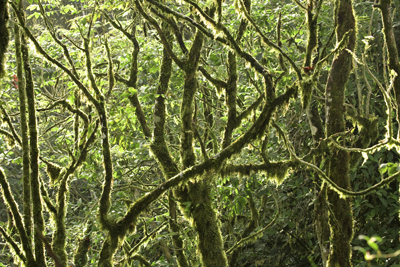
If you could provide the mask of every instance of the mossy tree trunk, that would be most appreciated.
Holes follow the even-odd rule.
[[[397,75],[394,80],[394,89],[396,97],[396,101],[397,107],[400,107],[400,67],[399,56],[396,43],[393,27],[391,12],[391,0],[381,0],[376,7],[380,9],[382,17],[383,26],[384,26],[383,30],[387,47],[388,53],[388,58],[389,68],[397,73]],[[397,112],[397,119],[400,123],[400,112]],[[399,132],[400,134],[400,127]]]
[[[21,49],[21,33],[18,24],[14,24],[15,45],[15,49],[17,65],[17,72],[19,100],[20,116],[21,134],[22,148],[23,170],[23,215],[25,228],[28,236],[32,236],[32,204],[31,197],[30,174],[29,142],[28,131],[27,109],[24,72],[23,67],[23,63]],[[22,10],[22,1],[20,1],[19,5]],[[25,38],[24,34],[22,34],[22,38]]]
[[[338,194],[332,190],[328,190],[328,201],[331,206],[331,212],[329,215],[329,221],[331,232],[331,249],[328,261],[328,267],[351,267],[351,247],[350,243],[353,237],[353,218],[351,204],[351,198],[342,199]],[[325,95],[326,113],[326,135],[330,136],[333,134],[345,131],[345,123],[344,119],[345,111],[344,106],[345,90],[352,67],[352,55],[344,49],[339,51],[334,58],[328,78]],[[337,0],[335,3],[335,13],[336,35],[338,43],[347,32],[351,31],[346,49],[354,52],[356,39],[356,27],[354,14],[351,0]],[[349,166],[349,153],[343,150],[333,149],[327,167],[327,173],[334,183],[343,188],[350,189]]]
[[[179,173],[179,169],[176,163],[170,153],[164,137],[165,133],[166,105],[166,95],[168,91],[168,86],[172,71],[172,59],[169,55],[167,50],[164,47],[162,61],[160,68],[159,83],[157,89],[157,97],[155,102],[153,139],[150,145],[150,148],[156,159],[159,163],[163,172],[165,179],[169,179],[178,174]],[[170,219],[169,226],[172,233],[172,240],[177,258],[178,265],[181,267],[185,267],[189,266],[187,259],[184,253],[183,241],[179,234],[180,228],[177,222],[177,214],[176,203],[172,196],[172,192],[169,192],[168,196]],[[168,43],[172,46],[172,35],[170,29],[164,21],[162,26],[167,38]]]
[[[9,17],[7,0],[0,0],[0,78],[4,77],[6,73],[5,65],[6,57],[6,53],[9,42],[9,32],[7,28]]]
[[[198,245],[201,261],[203,266],[208,267],[214,266],[219,267],[227,266],[227,259],[225,254],[220,230],[218,224],[216,213],[212,206],[211,188],[213,177],[210,173],[206,173],[201,181],[189,182],[187,185],[175,190],[175,196],[179,199],[181,203],[191,203],[191,208],[187,215],[192,218],[194,227],[198,235],[199,242]],[[196,74],[200,57],[200,53],[203,43],[204,36],[199,30],[197,32],[183,69],[185,74],[184,90],[181,108],[181,115],[182,127],[180,153],[183,168],[188,168],[195,165],[195,157],[193,145],[193,133],[196,129],[193,129],[194,111],[194,96],[198,88],[198,83]],[[187,207],[182,206],[183,210]]]
[[[29,122],[30,152],[30,166],[31,184],[32,206],[33,223],[35,228],[34,235],[34,241],[36,265],[39,267],[46,266],[46,258],[44,252],[44,245],[41,236],[43,236],[44,228],[44,224],[42,200],[40,192],[39,169],[39,153],[38,138],[37,121],[34,86],[30,62],[27,42],[25,38],[22,38],[22,46],[21,48],[24,66],[26,83],[26,91]]]
[[[324,267],[327,265],[329,253],[329,241],[330,233],[328,221],[328,210],[326,204],[327,199],[326,191],[327,188],[323,186],[319,179],[314,179],[320,183],[315,185],[316,198],[314,206],[314,221],[315,229],[320,249],[322,262]],[[305,11],[307,20],[308,35],[306,53],[303,64],[303,68],[314,67],[313,63],[319,59],[318,51],[314,51],[318,48],[318,19],[321,5],[320,1],[309,0]],[[310,126],[313,145],[317,146],[324,137],[324,131],[321,118],[319,112],[320,107],[317,101],[310,96],[310,100],[305,107],[309,124]],[[314,92],[314,86],[312,82],[307,82],[302,85],[308,88],[303,91]],[[314,165],[319,166],[322,160],[322,156],[314,157]],[[316,58],[313,61],[313,55],[317,52]],[[309,74],[305,73],[306,79],[308,79]],[[314,176],[318,177],[318,173],[314,173]]]

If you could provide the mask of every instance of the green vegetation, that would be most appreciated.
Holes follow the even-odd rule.
[[[253,0],[215,1],[180,1],[134,0],[126,2],[79,0],[66,1],[48,0],[0,1],[0,189],[4,204],[0,201],[0,266],[59,267],[110,266],[233,266],[312,266],[333,267],[400,266],[399,216],[400,146],[400,75],[400,0],[382,0],[376,3],[351,0],[257,1]]]

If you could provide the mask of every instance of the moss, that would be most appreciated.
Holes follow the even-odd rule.
[[[65,174],[66,170],[67,169],[63,168],[56,164],[49,162],[45,161],[46,167],[46,172],[48,175],[51,181],[51,184],[54,185],[60,181],[62,175],[61,174],[61,173]]]
[[[0,79],[4,77],[6,73],[6,68],[5,64],[6,60],[6,54],[9,42],[9,32],[7,28],[7,26],[9,18],[8,9],[8,5],[7,0],[0,0]]]
[[[341,195],[332,190],[328,190],[328,200],[331,205],[331,213],[329,216],[329,221],[331,232],[331,251],[328,261],[328,267],[333,267],[339,264],[342,267],[351,267],[351,241],[353,237],[353,218],[351,206],[351,198],[341,199]],[[345,127],[344,114],[345,116],[344,99],[345,90],[352,67],[352,55],[345,50],[339,50],[333,62],[326,87],[326,115],[327,119],[326,126],[326,136],[345,131]],[[335,17],[337,41],[341,40],[348,35],[347,49],[354,52],[355,48],[356,34],[356,23],[351,0],[335,0]],[[337,185],[346,189],[350,189],[350,180],[348,175],[349,169],[349,152],[332,149],[332,157],[328,160],[327,167],[329,178]]]
[[[98,267],[113,267],[113,255],[118,247],[118,237],[107,234],[101,250],[100,253],[100,258],[99,260]]]
[[[10,186],[2,168],[0,168],[0,179],[1,191],[4,201],[9,207],[15,220],[15,224],[17,228],[19,234],[23,249],[27,259],[27,266],[31,267],[32,266],[36,266],[29,237],[28,237],[24,227],[21,214],[19,213],[17,204],[11,192]]]
[[[313,84],[311,78],[304,79],[306,80],[301,81],[301,96],[302,106],[304,110],[308,108],[309,104],[311,103],[312,95]]]
[[[220,267],[228,266],[227,260],[223,245],[219,223],[215,211],[212,207],[212,200],[210,196],[211,188],[209,181],[203,181],[203,182],[194,184],[188,188],[192,200],[193,210],[192,208],[193,226],[197,232],[199,241],[198,246],[202,266],[209,267],[213,266]]]
[[[90,247],[91,241],[90,239],[93,222],[89,222],[85,231],[84,234],[83,238],[78,240],[78,245],[76,251],[75,250],[74,261],[75,267],[82,267],[86,265],[87,263],[87,254]]]

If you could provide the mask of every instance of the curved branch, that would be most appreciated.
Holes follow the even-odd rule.
[[[275,123],[274,127],[278,130],[280,134],[284,139],[289,152],[298,162],[312,169],[318,173],[318,176],[322,181],[327,183],[330,188],[340,195],[341,198],[346,198],[354,196],[362,196],[374,191],[387,184],[392,181],[400,175],[400,171],[399,171],[392,175],[382,180],[378,183],[364,190],[356,192],[349,190],[340,187],[329,178],[321,169],[314,165],[310,163],[305,161],[297,156],[293,149],[292,145],[288,140],[286,133],[277,125]]]
[[[184,65],[183,61],[179,59],[173,51],[164,33],[158,24],[156,20],[145,12],[142,7],[138,0],[134,1],[136,7],[138,10],[142,15],[157,31],[162,41],[164,47],[167,51],[169,55],[180,68],[182,69]]]
[[[225,252],[227,253],[225,254],[230,254],[240,247],[247,243],[254,241],[256,238],[260,238],[261,237],[263,232],[274,224],[279,216],[280,212],[280,206],[279,206],[277,201],[275,197],[276,206],[277,204],[278,209],[274,217],[268,225],[251,235],[245,238],[243,238],[233,246]]]
[[[19,258],[22,262],[26,262],[26,258],[25,256],[14,239],[10,236],[4,228],[0,226],[0,232],[3,236],[4,238],[10,246],[11,246],[15,253]]]
[[[19,10],[14,3],[11,3],[12,6],[17,16],[18,20],[21,25],[21,26],[26,34],[33,43],[36,49],[44,58],[58,67],[64,71],[72,80],[85,95],[96,107],[99,105],[98,101],[94,98],[86,87],[79,79],[75,74],[60,62],[49,55],[41,46],[37,40],[33,35],[29,29],[24,23],[24,21],[22,15]]]

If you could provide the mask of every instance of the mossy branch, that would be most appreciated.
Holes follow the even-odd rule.
[[[387,47],[389,68],[394,71],[399,75],[400,75],[400,71],[399,52],[397,49],[395,35],[393,29],[393,25],[391,13],[390,8],[391,0],[380,0],[378,5],[374,6],[380,9],[382,17],[383,26],[383,30]],[[398,75],[394,80],[394,89],[396,97],[397,106],[400,106],[400,77]],[[400,121],[399,116],[397,119]],[[400,116],[400,114],[397,115]]]
[[[158,97],[156,98],[154,110],[154,121],[153,140],[150,146],[151,151],[154,155],[156,159],[159,163],[163,172],[165,179],[168,179],[178,173],[179,169],[174,159],[171,155],[165,140],[166,107],[165,102],[166,101],[165,97],[168,91],[168,87],[170,79],[172,72],[172,60],[167,51],[164,47],[163,51],[162,62],[161,61],[159,80],[157,90]],[[166,38],[170,45],[172,45],[172,36],[166,31]],[[164,31],[167,30],[168,26],[165,22],[162,25]]]
[[[180,112],[181,122],[182,120],[181,137],[180,152],[182,164],[184,168],[194,165],[196,158],[194,153],[193,142],[193,135],[192,126],[194,114],[194,97],[196,93],[198,88],[198,84],[196,75],[199,62],[200,58],[200,52],[203,45],[204,36],[201,32],[197,30],[193,43],[188,55],[183,68],[185,75],[184,87]]]
[[[23,224],[22,217],[20,213],[16,202],[11,192],[11,189],[6,177],[2,168],[0,168],[0,181],[1,189],[4,201],[9,207],[11,211],[14,218],[16,227],[18,231],[21,241],[23,249],[27,259],[27,266],[34,266],[35,262],[31,245],[30,240],[27,234]]]
[[[12,146],[14,144],[15,140],[15,139],[12,133],[9,132],[5,130],[1,129],[0,130],[0,134],[5,136],[6,139],[9,140],[10,145]]]
[[[391,98],[389,94],[390,90],[394,88],[397,78],[400,73],[394,73],[389,87],[386,91],[383,86],[376,77],[371,71],[368,67],[365,62],[365,58],[363,55],[363,59],[365,67],[370,75],[378,86],[382,93],[384,97],[385,102],[387,109],[387,126],[386,124],[387,129],[386,138],[391,138],[393,135],[393,129],[391,116],[393,108],[392,105]],[[395,93],[397,94],[396,90]]]
[[[222,37],[216,36],[207,30],[202,24],[195,21],[195,20],[188,16],[186,16],[176,11],[175,11],[164,5],[160,2],[153,0],[145,0],[148,2],[152,4],[164,12],[172,15],[179,19],[181,19],[188,22],[194,26],[199,30],[206,36],[212,39],[214,39],[223,44],[227,45],[228,41]]]
[[[242,7],[240,10],[242,13],[254,28],[259,36],[260,36],[265,45],[270,47],[278,51],[290,64],[295,71],[299,80],[302,80],[301,70],[289,56],[277,45],[270,41],[268,37],[264,34],[262,32],[249,13],[246,9],[243,2],[240,0]]]
[[[43,181],[41,181],[41,193],[43,200],[45,203],[48,210],[51,214],[56,214],[57,212],[56,206],[53,204],[50,198],[46,189],[45,189]]]
[[[111,24],[113,27],[121,32],[129,39],[130,39],[134,36],[127,31],[127,29],[124,29],[118,20],[116,18],[116,21],[111,18],[107,13],[106,11],[102,10],[100,10],[100,11]],[[134,25],[133,27],[135,27]]]
[[[281,184],[286,177],[288,173],[289,169],[297,167],[299,164],[294,160],[286,160],[288,161],[272,162],[267,162],[260,164],[248,164],[244,165],[240,164],[239,165],[235,164],[229,164],[225,166],[221,172],[222,175],[229,175],[234,173],[247,176],[253,173],[265,173],[268,180],[272,180],[279,184]]]
[[[90,54],[90,46],[89,48],[90,43],[90,39],[86,38],[84,40],[84,49],[86,68],[86,73],[90,83],[90,85],[93,89],[99,101],[100,102],[104,101],[104,96],[97,85],[93,74],[92,68],[92,64]],[[96,107],[99,111],[99,105],[97,105],[94,103]]]
[[[212,83],[217,89],[217,91],[220,91],[220,88],[225,88],[227,87],[227,83],[225,81],[218,79],[212,77],[203,66],[199,66],[198,69],[204,76],[204,77]]]
[[[108,70],[107,72],[108,76],[108,80],[109,84],[108,85],[108,89],[106,95],[106,99],[108,100],[110,96],[115,84],[115,80],[113,68],[113,63],[111,54],[110,49],[108,43],[107,37],[105,37],[104,43],[107,54],[108,64]]]
[[[307,8],[301,3],[297,0],[293,0],[300,8],[307,11]]]
[[[254,102],[241,113],[236,117],[235,126],[235,128],[239,127],[244,119],[245,119],[250,116],[257,107],[259,107],[263,100],[265,96],[264,94],[261,94]]]
[[[9,127],[10,128],[13,139],[21,146],[22,146],[22,142],[21,139],[17,133],[12,123],[7,111],[6,110],[0,102],[0,108],[2,115],[3,113],[3,118],[0,118],[1,119],[6,122]],[[4,133],[7,137],[8,136],[8,132],[6,131],[4,131]]]
[[[17,243],[7,232],[4,228],[0,226],[0,231],[4,238],[10,246],[14,251],[15,253],[22,262],[26,263],[26,258],[24,254],[21,250]]]
[[[6,69],[5,64],[7,56],[7,50],[9,43],[10,35],[7,26],[9,18],[8,7],[8,5],[7,0],[0,0],[0,79],[4,77],[6,74]]]
[[[296,160],[301,164],[306,166],[312,169],[318,173],[318,176],[322,181],[327,183],[330,188],[337,193],[338,193],[341,198],[346,198],[354,196],[362,196],[372,192],[391,182],[400,175],[400,171],[399,171],[392,175],[384,179],[372,186],[364,190],[356,192],[349,190],[343,188],[334,183],[321,169],[311,163],[307,162],[300,158],[296,155],[292,146],[288,140],[286,133],[281,129],[280,131],[282,136],[285,138],[287,145],[288,150],[295,160]],[[370,151],[373,149],[371,148],[367,149],[363,149]],[[361,151],[361,149],[357,149],[356,153]],[[354,149],[345,149],[351,151]]]
[[[142,16],[156,29],[162,41],[164,47],[167,51],[169,55],[180,68],[182,69],[184,65],[183,61],[179,59],[173,51],[172,48],[169,43],[167,38],[155,19],[149,15],[144,11],[142,6],[138,0],[135,0],[134,2],[137,9]]]
[[[87,263],[87,254],[89,250],[91,243],[90,239],[93,223],[91,220],[87,225],[83,238],[78,240],[78,245],[75,251],[74,256],[74,261],[75,267],[84,267]]]
[[[45,246],[45,248],[50,257],[54,260],[55,264],[56,267],[63,267],[63,265],[60,261],[58,255],[54,253],[51,247],[51,246],[45,237],[42,233],[42,232],[35,224],[35,231],[36,233],[44,244]]]
[[[38,53],[42,55],[45,59],[58,67],[64,71],[72,80],[85,95],[89,100],[91,102],[97,107],[99,105],[98,102],[92,95],[86,87],[79,79],[79,77],[75,76],[73,72],[71,71],[59,61],[50,56],[42,47],[29,29],[24,23],[23,15],[22,14],[14,3],[11,3],[12,7],[16,13],[18,20],[21,25],[22,28],[26,34],[33,43]]]
[[[132,256],[132,260],[136,260],[138,261],[142,264],[147,267],[151,267],[153,265],[149,263],[142,255],[136,254]]]
[[[245,238],[243,238],[233,246],[225,252],[227,253],[225,254],[230,254],[240,247],[247,243],[254,242],[259,238],[261,237],[263,232],[274,224],[279,216],[280,212],[280,206],[279,206],[277,201],[275,197],[276,206],[277,204],[278,209],[274,217],[268,225],[251,235]]]
[[[317,79],[324,63],[334,54],[341,50],[345,49],[345,47],[346,47],[350,37],[353,32],[353,29],[351,29],[345,33],[339,43],[337,43],[336,47],[326,56],[317,62],[314,67],[314,71],[312,77],[312,79],[313,81]]]
[[[170,26],[181,49],[183,53],[183,54],[187,55],[188,51],[184,42],[183,39],[182,35],[176,22],[173,17],[169,17],[164,15],[153,8],[151,8],[150,11],[154,14],[160,18]]]
[[[205,160],[208,159],[208,156],[205,145],[203,141],[199,132],[197,124],[193,122],[192,127],[194,134],[196,138],[200,144],[200,146],[203,157]]]
[[[72,72],[75,76],[79,78],[79,76],[74,63],[69,53],[69,51],[66,45],[62,43],[60,39],[58,38],[57,38],[55,30],[48,17],[47,16],[45,11],[40,0],[38,0],[38,4],[40,9],[40,12],[43,17],[45,24],[46,27],[52,38],[63,50],[64,55],[66,58],[69,64],[72,68]]]

